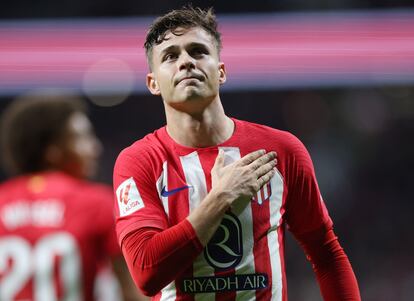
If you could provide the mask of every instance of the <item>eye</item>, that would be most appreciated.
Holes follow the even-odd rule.
[[[209,53],[208,52],[206,49],[199,47],[195,47],[197,48],[194,48],[191,52],[193,56],[198,57],[202,56]]]
[[[165,61],[169,61],[173,60],[177,58],[177,55],[174,53],[168,53],[163,57],[163,61],[162,59],[163,63]]]

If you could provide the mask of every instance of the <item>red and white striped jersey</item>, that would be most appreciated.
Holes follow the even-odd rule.
[[[8,180],[0,185],[0,300],[31,300],[35,301],[54,300],[67,300],[90,301],[94,300],[94,281],[100,266],[110,258],[122,256],[114,231],[113,206],[111,189],[107,186],[78,179],[57,171],[48,171],[34,174],[24,175]]]
[[[168,228],[182,221],[197,207],[211,189],[211,171],[220,148],[225,151],[225,165],[234,162],[254,150],[276,151],[278,159],[277,167],[278,171],[269,182],[251,199],[240,199],[225,216],[219,228],[204,250],[187,270],[159,292],[153,300],[287,300],[287,294],[284,258],[284,230],[286,226],[296,234],[302,234],[332,224],[320,195],[311,160],[303,144],[294,136],[286,132],[247,122],[234,119],[235,131],[229,139],[220,145],[204,148],[191,148],[180,145],[171,139],[164,127],[136,142],[121,153],[116,164],[114,174],[114,185],[118,206],[116,206],[118,239],[120,244],[127,234],[139,228],[145,227]]]

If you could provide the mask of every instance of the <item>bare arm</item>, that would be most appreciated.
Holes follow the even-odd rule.
[[[123,257],[119,256],[112,259],[112,264],[113,270],[119,282],[122,295],[124,301],[149,301],[150,299],[139,292],[136,287],[129,273],[127,266]]]

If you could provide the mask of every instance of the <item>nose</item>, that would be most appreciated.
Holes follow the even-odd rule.
[[[180,56],[178,60],[179,70],[185,70],[183,69],[190,70],[195,68],[195,61],[193,57],[187,53],[188,52],[183,51]]]

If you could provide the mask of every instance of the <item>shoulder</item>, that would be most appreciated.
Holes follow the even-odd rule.
[[[101,237],[108,240],[107,235],[109,230],[113,229],[114,225],[114,197],[112,189],[109,185],[89,180],[75,179],[73,181],[72,191],[65,195],[66,213],[65,212],[67,220],[72,222],[75,228],[82,232],[87,231],[96,237]]]
[[[15,186],[16,179],[12,178],[13,179],[8,179],[3,182],[0,183],[0,195],[2,195],[6,193],[9,189]]]
[[[136,141],[132,144],[122,150],[118,156],[117,161],[121,160],[132,160],[139,159],[140,162],[144,159],[149,159],[155,156],[155,157],[159,156],[163,154],[163,147],[159,132],[163,129],[159,129],[153,133],[148,134],[144,137]]]
[[[162,128],[138,140],[121,151],[116,160],[114,168],[114,176],[119,176],[128,178],[132,176],[137,177],[144,177],[147,179],[151,179],[156,178],[162,168],[163,163],[166,159],[168,150],[164,143],[162,133],[159,133],[164,129]]]
[[[70,181],[66,181],[66,187],[68,190],[67,194],[71,196],[71,198],[76,198],[82,200],[87,200],[87,202],[93,202],[95,201],[100,202],[110,200],[112,200],[113,196],[111,186],[98,182],[82,179],[72,178],[68,180]]]
[[[22,177],[18,177],[14,178],[8,179],[1,183],[0,184],[0,205],[4,202],[5,202],[16,192],[18,192],[22,190],[23,183],[22,178]]]
[[[112,190],[110,186],[106,184],[90,181],[86,180],[82,180],[79,184],[80,188],[81,186],[84,192],[90,192],[94,194],[95,196],[100,197],[105,197],[112,196]]]
[[[113,208],[113,195],[112,188],[108,185],[88,180],[76,179],[71,191],[64,197],[68,208],[68,214],[75,212],[81,209],[85,215],[93,219],[95,223],[104,224],[107,222],[101,222],[102,216],[108,218],[108,223],[112,222]]]
[[[276,144],[278,147],[278,149],[284,149],[291,152],[304,147],[302,142],[292,133],[287,131],[274,128],[264,125],[251,122],[238,120],[236,121],[236,125],[243,127],[242,132],[244,136],[254,140],[265,141],[269,143]]]

